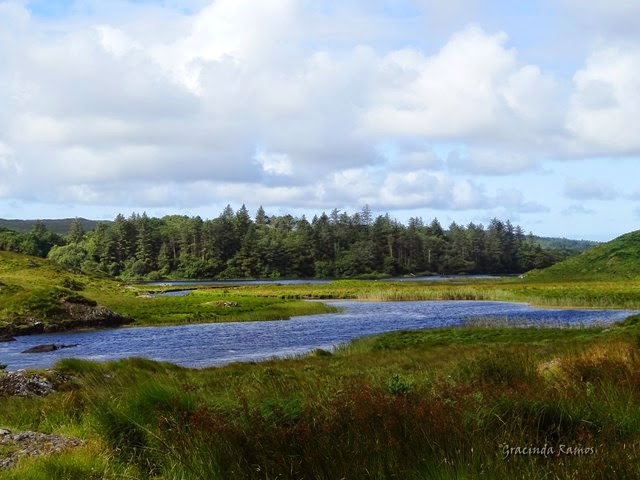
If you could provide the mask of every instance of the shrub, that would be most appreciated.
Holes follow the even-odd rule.
[[[411,390],[413,385],[412,381],[404,378],[400,375],[396,373],[391,376],[387,383],[387,388],[389,392],[393,395],[404,395],[408,394]]]

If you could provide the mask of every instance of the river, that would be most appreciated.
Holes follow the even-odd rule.
[[[304,354],[316,348],[329,349],[356,338],[391,331],[461,326],[470,319],[496,317],[528,324],[577,325],[609,324],[623,319],[635,312],[618,310],[559,310],[534,308],[525,304],[485,301],[430,301],[378,302],[332,301],[333,305],[344,308],[343,312],[297,317],[283,321],[195,324],[178,326],[138,327],[18,337],[16,342],[0,343],[0,363],[6,363],[9,371],[30,368],[47,368],[61,358],[74,357],[102,361],[136,356],[198,368],[240,361],[255,361]],[[77,346],[47,353],[31,354],[19,353],[28,348],[42,344],[77,344]]]

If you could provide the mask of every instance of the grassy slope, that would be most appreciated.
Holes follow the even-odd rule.
[[[0,427],[46,431],[79,436],[88,440],[87,446],[73,452],[36,460],[24,460],[16,470],[0,473],[0,479],[83,478],[155,478],[159,479],[242,478],[557,478],[587,479],[640,478],[640,332],[637,318],[623,326],[584,329],[474,328],[395,333],[358,340],[333,354],[321,352],[306,358],[247,364],[198,371],[137,359],[101,364],[67,359],[57,367],[75,378],[60,392],[44,399],[1,398]],[[345,281],[327,285],[234,287],[204,290],[182,298],[138,298],[136,290],[103,279],[81,279],[88,284],[83,294],[148,323],[189,321],[196,312],[208,320],[227,310],[219,303],[238,300],[251,316],[262,307],[286,306],[289,299],[334,297],[391,300],[432,298],[530,300],[547,305],[640,307],[640,281],[596,281],[562,282],[509,280],[435,284]],[[49,266],[31,267],[25,258],[0,257],[1,299],[59,285],[62,273]],[[554,455],[505,455],[503,447],[544,447],[554,447]],[[568,448],[578,448],[578,454],[566,453]]]
[[[185,297],[146,298],[139,295],[140,289],[127,286],[113,280],[70,273],[46,260],[13,253],[0,251],[0,329],[10,324],[20,326],[26,329],[36,321],[55,327],[65,324],[65,313],[59,304],[60,298],[83,299],[103,305],[122,315],[134,318],[134,324],[140,325],[227,321],[268,320],[288,318],[293,315],[321,313],[335,310],[325,305],[272,296],[257,297],[248,293],[238,293],[233,289],[211,289],[194,293]],[[82,291],[71,291],[67,286],[80,286]],[[238,305],[231,307],[224,307],[227,301]]]
[[[122,315],[134,318],[137,325],[230,321],[286,319],[293,315],[319,313],[332,311],[331,307],[317,303],[307,303],[304,299],[416,300],[494,300],[527,302],[543,306],[615,308],[640,308],[640,281],[571,281],[565,282],[511,278],[486,280],[458,280],[442,282],[339,281],[323,285],[252,285],[202,288],[185,297],[146,298],[139,295],[145,291],[144,286],[128,286],[113,280],[72,274],[45,260],[8,252],[0,252],[0,329],[8,324],[27,326],[38,320],[58,327],[64,323],[64,313],[57,302],[60,296],[73,298],[79,296],[105,306]],[[83,290],[73,292],[66,288],[70,284],[82,285]],[[231,302],[237,306],[225,307],[225,302]]]
[[[637,326],[631,324],[607,329],[523,329],[475,328],[393,333],[359,340],[333,353],[320,352],[305,358],[193,370],[137,359],[102,364],[72,360],[64,361],[56,367],[75,378],[63,391],[43,399],[4,398],[0,416],[0,426],[23,430],[50,431],[87,438],[88,445],[74,452],[37,460],[25,460],[16,470],[0,473],[0,479],[85,478],[179,479],[352,478],[557,478],[586,479],[639,478],[640,470],[640,353]],[[555,449],[555,455],[513,455],[505,459],[504,446],[542,447],[546,444]],[[567,447],[585,449],[582,454],[567,454]]]
[[[531,272],[526,275],[528,279],[544,281],[589,280],[609,280],[640,279],[640,231],[635,231],[619,237],[609,242],[597,246],[577,256],[566,260],[543,270]]]

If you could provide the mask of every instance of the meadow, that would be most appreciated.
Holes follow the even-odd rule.
[[[583,479],[640,478],[640,316],[632,316],[623,323],[607,327],[517,327],[484,318],[463,328],[391,333],[357,340],[332,352],[318,350],[304,357],[197,370],[137,358],[105,363],[66,359],[44,374],[57,383],[58,392],[42,398],[0,397],[0,428],[48,432],[84,439],[86,445],[58,454],[21,460],[15,468],[0,471],[0,479],[178,479],[375,479],[534,478]],[[25,310],[56,322],[55,313],[46,313],[51,292],[79,295],[134,318],[139,325],[278,318],[303,313],[318,313],[327,306],[306,299],[414,300],[447,299],[520,301],[548,307],[640,308],[640,281],[568,281],[530,278],[458,279],[432,283],[344,280],[321,285],[245,285],[201,288],[183,297],[149,297],[149,287],[75,275],[20,256],[0,263],[0,320],[9,322]]]
[[[59,392],[44,398],[1,398],[0,427],[51,432],[84,438],[87,445],[65,453],[21,461],[16,468],[0,472],[0,479],[303,479],[551,478],[582,479],[638,478],[640,474],[640,336],[637,317],[610,328],[505,328],[488,325],[454,329],[395,333],[361,339],[332,352],[320,350],[300,358],[195,370],[135,358],[109,363],[95,363],[73,359],[61,361],[55,369],[72,380],[59,386]]]

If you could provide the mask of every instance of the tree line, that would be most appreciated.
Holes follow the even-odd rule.
[[[568,255],[557,250],[543,249],[531,235],[525,235],[521,227],[512,225],[510,221],[491,220],[488,226],[471,223],[465,226],[452,223],[445,230],[436,218],[426,224],[420,217],[410,218],[406,225],[390,218],[388,214],[375,217],[367,206],[352,215],[338,210],[316,215],[310,222],[305,216],[267,215],[261,206],[252,219],[245,205],[235,211],[228,205],[217,218],[203,220],[199,217],[173,215],[157,218],[135,213],[127,218],[119,213],[113,222],[99,223],[94,230],[86,232],[77,218],[65,236],[52,233],[39,221],[29,233],[22,234],[6,229],[0,231],[0,248],[45,257],[76,272],[99,273],[122,278],[152,279],[173,278],[195,279],[214,278],[340,278],[362,276],[482,273],[493,274],[518,273],[551,265]]]

